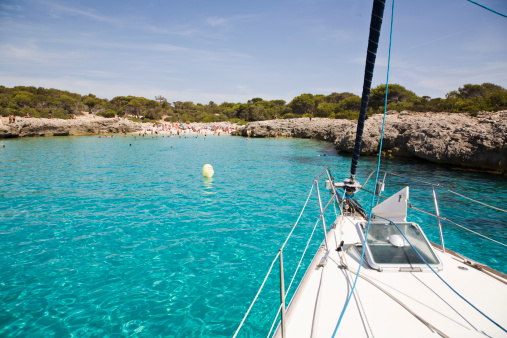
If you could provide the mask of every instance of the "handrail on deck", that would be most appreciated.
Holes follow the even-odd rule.
[[[507,247],[507,244],[498,241],[481,234],[455,222],[446,217],[442,216],[439,211],[435,187],[437,187],[473,202],[501,212],[507,212],[507,210],[502,209],[468,197],[464,195],[449,189],[438,183],[425,181],[425,180],[414,178],[384,170],[383,169],[384,177],[382,184],[384,184],[386,179],[387,174],[403,178],[412,181],[420,182],[431,186],[432,192],[432,196],[435,208],[435,213],[430,212],[414,206],[409,202],[407,207],[426,214],[435,217],[438,225],[442,251],[445,252],[444,240],[441,221],[445,221],[455,225],[465,230],[491,241],[501,245]],[[375,188],[375,191],[369,190],[364,187],[368,181],[367,179],[366,181],[360,189],[368,193],[378,195],[377,204],[380,199],[386,199],[389,197],[382,196]]]
[[[289,292],[301,265],[319,222],[322,221],[324,236],[324,242],[327,250],[329,250],[326,237],[326,229],[324,216],[330,205],[336,201],[340,209],[340,214],[343,213],[341,204],[343,197],[338,194],[334,183],[334,179],[327,167],[319,173],[313,181],[310,192],[298,218],[292,229],[273,260],[267,273],[261,285],[233,337],[237,337],[245,321],[263,289],[267,280],[269,277],[276,261],[280,258],[280,305],[269,332],[267,336],[270,337],[279,315],[282,311],[282,319],[280,323],[282,338],[286,332],[284,321],[285,313],[285,300]],[[313,191],[314,184],[316,188],[319,205],[319,214],[296,269],[292,277],[289,287],[285,290],[284,284],[283,251],[292,235],[304,212]],[[439,226],[442,250],[445,252],[444,242],[441,221],[446,221],[482,237],[507,247],[507,245],[483,235],[454,222],[447,218],[440,215],[435,187],[438,187],[457,195],[477,203],[497,210],[503,212],[507,211],[467,197],[446,188],[439,184],[428,182],[423,180],[394,173],[388,171],[384,171],[383,183],[384,185],[388,174],[423,183],[431,186],[434,204],[436,212],[434,213],[415,207],[408,201],[408,207],[417,211],[427,214],[436,218]],[[323,205],[319,187],[319,180],[325,173],[331,184],[331,197],[327,203]],[[364,187],[371,176],[371,174],[360,189],[368,193],[378,195],[377,204],[380,199],[387,199],[388,197],[382,196],[380,190],[376,186],[375,191],[368,190]]]

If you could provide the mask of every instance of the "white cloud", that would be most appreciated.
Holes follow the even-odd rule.
[[[315,36],[320,40],[324,40],[339,41],[344,42],[342,41],[350,40],[356,36],[352,30],[348,29],[335,29],[322,25],[318,25],[320,26],[313,27],[312,31]]]
[[[47,50],[39,48],[34,42],[26,42],[21,45],[5,44],[7,45],[0,45],[0,59],[14,64],[19,63],[27,63],[51,65],[57,65],[64,61],[68,62],[69,61],[75,59],[83,58],[84,56],[72,50],[67,51],[55,50]]]
[[[143,29],[150,33],[161,35],[184,36],[191,36],[201,34],[201,33],[196,27],[192,27],[185,25],[174,24],[174,25],[168,28],[166,27],[155,26],[148,24],[143,23],[139,25],[138,29],[143,30]]]
[[[120,24],[121,22],[115,18],[101,15],[97,14],[92,10],[85,10],[76,8],[68,7],[59,4],[53,3],[49,3],[49,5],[54,12],[51,14],[55,17],[60,17],[61,13],[74,16],[79,16],[95,21],[105,23],[116,24]]]
[[[220,26],[224,25],[227,21],[225,18],[215,17],[210,17],[205,20],[206,22],[207,23],[212,26]]]
[[[27,76],[19,75],[14,76],[6,72],[0,72],[0,77],[4,86],[11,87],[22,85],[66,90],[84,95],[91,93],[96,95],[101,98],[113,99],[116,96],[124,96],[128,95],[141,96],[152,100],[156,96],[161,95],[167,98],[170,102],[179,101],[191,101],[195,103],[206,103],[213,101],[218,104],[224,102],[245,102],[254,97],[261,97],[267,100],[274,99],[280,99],[280,97],[274,97],[266,93],[260,95],[246,86],[238,85],[232,92],[225,88],[217,89],[209,91],[201,89],[171,89],[162,84],[151,85],[149,81],[139,81],[123,78],[121,74],[98,72],[100,77],[92,80],[83,79],[94,72],[80,73],[70,75],[50,77],[46,76],[37,77],[32,75]]]

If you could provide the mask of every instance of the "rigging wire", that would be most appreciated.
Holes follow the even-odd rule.
[[[380,170],[381,155],[383,140],[385,123],[386,117],[387,105],[387,101],[389,78],[390,62],[391,56],[392,34],[393,29],[394,9],[394,0],[392,2],[391,24],[390,31],[389,49],[388,60],[386,87],[385,100],[383,120],[381,134],[378,156],[377,168],[375,178],[375,184],[377,184]],[[359,275],[361,268],[363,264],[366,245],[363,245],[363,248],[356,277],[352,288],[340,316],[332,337],[335,337],[354,291]],[[374,203],[375,195],[373,194],[370,204],[368,222],[364,242],[366,243],[370,227],[372,211]]]
[[[504,17],[507,18],[507,15],[501,13],[487,7],[483,5],[471,0],[466,0],[472,3],[488,10],[494,13]]]

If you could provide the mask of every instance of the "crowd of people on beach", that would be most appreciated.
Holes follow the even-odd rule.
[[[146,136],[149,134],[155,136],[161,135],[162,136],[178,136],[182,135],[188,136],[189,134],[218,135],[229,135],[239,127],[236,124],[228,122],[206,123],[168,123],[161,121],[158,122],[140,123],[141,130],[137,132],[132,133],[132,135]],[[8,115],[8,124],[14,124],[20,120],[24,120],[24,117],[21,117],[13,115]],[[0,124],[3,125],[7,121],[2,121],[2,117],[0,115]],[[121,131],[120,134],[127,136],[127,131]],[[72,114],[70,119],[77,119],[76,115]],[[52,114],[50,112],[49,119],[52,119]],[[102,135],[98,137],[108,137],[110,136]],[[27,114],[26,119],[31,117]],[[101,133],[105,133],[107,131],[101,131]]]
[[[151,134],[169,134],[170,136],[175,135],[194,133],[201,134],[211,134],[220,136],[222,134],[229,134],[237,128],[235,124],[231,124],[227,122],[215,124],[193,123],[189,124],[175,123],[160,123],[144,124],[145,126],[141,132],[139,132],[139,136]]]

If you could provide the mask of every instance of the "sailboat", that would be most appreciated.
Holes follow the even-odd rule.
[[[389,177],[401,175],[376,169],[362,185],[355,177],[360,152],[363,130],[385,4],[385,0],[374,0],[373,5],[361,107],[350,173],[344,180],[336,180],[327,167],[314,180],[320,211],[314,230],[319,222],[322,226],[324,239],[288,303],[283,264],[283,254],[292,231],[274,259],[259,290],[238,328],[235,335],[239,334],[269,275],[279,262],[280,288],[280,301],[277,313],[267,337],[422,337],[431,336],[454,337],[507,337],[507,275],[483,265],[445,247],[445,243],[435,188],[439,184],[416,179],[418,186],[426,183],[429,199],[434,203],[434,212],[415,208],[410,201],[410,186],[404,186],[390,196],[383,196]],[[440,245],[429,241],[422,227],[411,219],[409,209],[420,211],[435,217],[439,228]],[[326,225],[325,213],[333,205],[339,211],[330,226]],[[358,202],[357,195],[363,193],[371,195],[370,208],[365,208]],[[470,201],[493,208],[502,213],[506,211],[463,196]],[[367,183],[375,172],[374,187],[367,190]],[[329,190],[329,199],[322,199]]]

